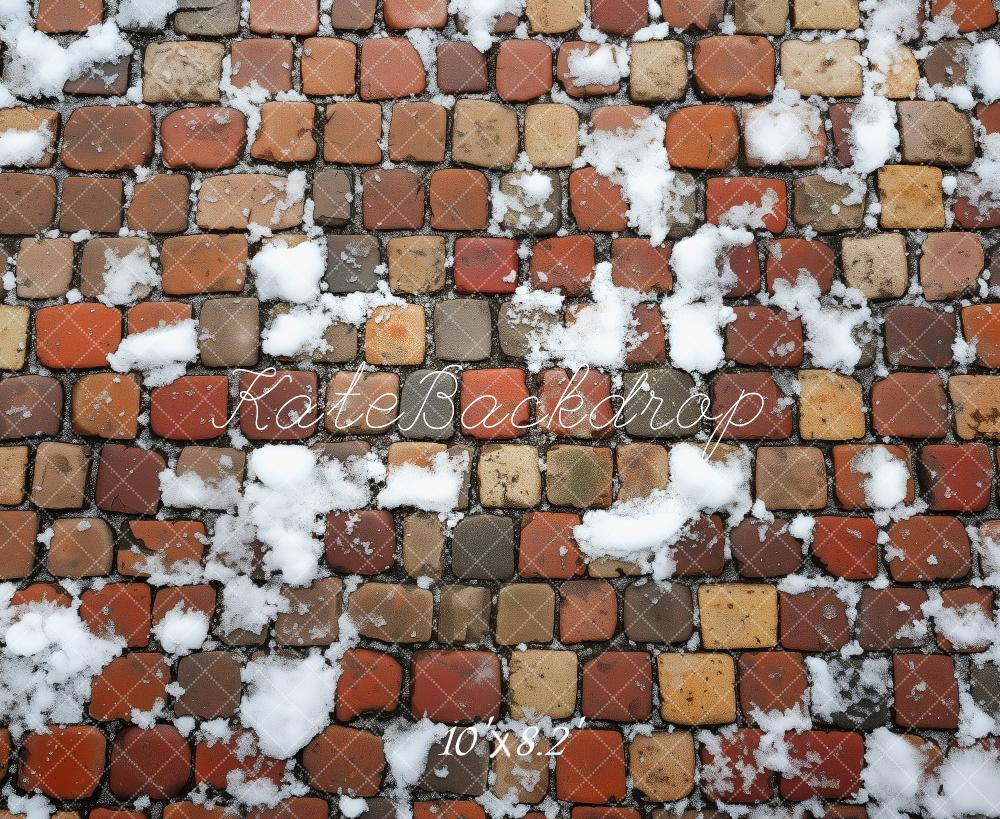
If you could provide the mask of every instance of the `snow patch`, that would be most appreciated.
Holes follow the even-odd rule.
[[[318,652],[301,659],[274,655],[252,660],[241,670],[241,677],[247,687],[240,704],[239,715],[242,724],[256,733],[261,751],[268,756],[279,759],[291,758],[325,728],[329,721],[329,714],[333,707],[336,673],[331,665]]]
[[[876,446],[863,449],[851,462],[851,471],[868,476],[861,483],[866,503],[876,509],[892,509],[903,503],[907,497],[910,474],[907,464],[883,446]]]
[[[114,18],[119,26],[125,28],[139,28],[157,30],[163,29],[166,25],[168,16],[178,9],[178,0],[120,0],[118,11]]]
[[[721,366],[725,358],[722,328],[735,318],[735,312],[723,302],[723,295],[735,282],[735,277],[723,255],[730,248],[748,246],[753,240],[753,235],[743,228],[705,224],[693,234],[677,242],[669,260],[675,279],[672,292],[661,301],[671,363],[689,372],[709,373]]]
[[[895,104],[883,96],[868,92],[860,99],[851,112],[849,138],[854,172],[865,175],[872,173],[889,162],[895,157],[900,139],[896,126],[897,118]]]
[[[775,165],[808,157],[811,152],[821,125],[821,118],[817,108],[801,102],[798,92],[776,89],[773,100],[765,105],[747,109],[744,132],[748,156],[767,165]]]
[[[496,21],[505,14],[520,16],[524,8],[524,0],[450,0],[448,9],[450,15],[460,15],[464,21],[466,38],[481,52],[487,52],[496,41],[493,31]]]
[[[388,468],[385,487],[378,493],[377,502],[380,508],[393,509],[403,507],[412,507],[423,511],[444,514],[454,511],[459,501],[468,464],[468,456],[464,452],[454,457],[445,452],[439,452],[433,456],[430,467],[425,467],[409,462]]]
[[[280,574],[285,583],[298,586],[308,585],[317,577],[326,515],[330,512],[364,508],[372,500],[368,481],[384,478],[384,467],[374,455],[342,461],[324,458],[305,445],[266,445],[251,452],[248,459],[248,483],[234,513],[223,515],[216,521],[214,547],[216,559],[248,572],[252,558],[250,544],[256,539],[264,546],[263,565],[267,574]],[[241,606],[238,598],[230,598],[231,602],[243,608],[251,606],[251,601]]]
[[[105,252],[105,263],[103,271],[104,289],[97,297],[99,301],[108,306],[119,306],[129,304],[142,297],[148,289],[158,286],[161,280],[153,266],[148,248],[139,246],[123,257],[119,257],[110,247]]]
[[[8,726],[15,741],[26,731],[42,731],[51,723],[78,723],[83,721],[83,707],[90,699],[92,679],[124,649],[124,640],[116,636],[94,634],[80,618],[78,599],[69,608],[52,603],[33,603],[16,606],[9,605],[15,590],[14,583],[0,583],[0,722]]]
[[[652,244],[658,246],[664,242],[671,226],[678,223],[688,224],[690,217],[683,210],[684,201],[692,191],[691,183],[670,168],[665,145],[665,122],[658,115],[648,115],[632,129],[618,129],[614,131],[582,129],[580,134],[581,154],[578,164],[590,164],[602,176],[621,188],[629,208],[627,213],[628,225],[649,238]]]
[[[4,0],[0,5],[0,39],[6,47],[4,83],[0,83],[0,107],[10,107],[17,103],[15,98],[26,99],[49,97],[62,98],[64,85],[69,80],[78,78],[94,66],[106,62],[112,62],[132,52],[132,46],[121,34],[115,21],[111,20],[89,27],[82,37],[71,40],[64,48],[56,38],[34,28],[28,0]]]
[[[609,44],[603,44],[594,49],[575,49],[569,54],[567,65],[569,78],[575,87],[598,86],[612,86],[629,75],[629,52],[624,48]]]
[[[379,307],[404,306],[406,302],[392,294],[384,281],[379,281],[377,290],[373,293],[357,292],[339,296],[324,293],[313,303],[294,306],[286,313],[274,317],[262,335],[262,350],[269,355],[288,357],[325,352],[330,348],[323,336],[333,323],[345,323],[360,327]]]
[[[627,352],[640,342],[635,332],[634,307],[646,298],[632,289],[618,287],[613,284],[611,263],[601,262],[595,268],[591,288],[592,303],[582,303],[569,324],[556,323],[532,329],[528,334],[530,350],[527,360],[528,369],[536,373],[545,366],[554,365],[575,369],[591,366],[612,369],[623,369]],[[563,297],[555,293],[544,293],[520,288],[512,303],[516,312],[522,314],[540,309],[546,312],[557,311]]]
[[[394,799],[397,819],[409,819],[412,815],[410,791],[417,783],[425,770],[430,751],[434,743],[445,736],[448,729],[446,725],[435,723],[425,717],[412,724],[400,722],[386,728],[383,735],[385,757],[394,781]]]
[[[155,626],[154,632],[162,647],[168,654],[181,655],[188,654],[201,648],[207,638],[209,629],[209,618],[202,611],[186,609],[180,603],[164,615],[163,619]]]
[[[196,361],[198,355],[197,322],[193,319],[185,319],[180,321],[150,329],[140,333],[129,334],[121,341],[116,351],[106,356],[110,366],[116,372],[125,373],[135,370],[144,373],[144,384],[148,387],[165,386],[184,375],[187,363]]]
[[[187,509],[195,508],[220,510],[233,508],[238,502],[240,494],[240,483],[234,476],[226,476],[219,480],[211,480],[207,481],[194,471],[179,475],[172,469],[165,469],[159,473],[161,499],[164,505],[176,508]]]
[[[326,271],[326,249],[319,241],[306,240],[291,247],[285,240],[275,240],[264,245],[251,261],[250,268],[254,275],[259,297],[263,300],[276,300],[300,304],[317,299],[320,294],[320,283]]]
[[[872,314],[865,297],[859,290],[847,287],[838,281],[834,282],[828,295],[821,296],[819,285],[814,278],[801,272],[794,286],[781,278],[774,283],[774,294],[770,299],[762,297],[761,302],[775,304],[793,317],[801,317],[806,333],[805,347],[810,354],[814,366],[851,374],[864,354],[860,342],[867,339],[870,332]]]
[[[968,69],[969,78],[974,86],[980,91],[986,103],[992,103],[1000,98],[1000,43],[993,39],[987,39],[973,45],[969,54]]]
[[[0,133],[0,166],[24,167],[37,164],[43,160],[52,141],[53,134],[46,123],[42,123],[36,130],[26,130],[10,129]]]
[[[737,525],[751,508],[752,502],[749,493],[750,470],[747,455],[737,450],[724,459],[708,460],[699,447],[687,442],[674,445],[669,454],[669,482],[666,490],[658,490],[645,498],[615,503],[610,509],[585,511],[581,524],[574,528],[574,537],[585,555],[591,558],[606,557],[635,561],[651,568],[655,579],[664,579],[672,575],[675,565],[669,549],[684,533],[687,526],[704,513],[726,512],[731,525]]]

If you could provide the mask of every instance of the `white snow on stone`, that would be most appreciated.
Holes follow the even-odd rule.
[[[994,39],[987,39],[973,45],[970,52],[968,70],[969,78],[972,83],[981,93],[985,102],[990,103],[1000,99],[1000,44]]]
[[[233,69],[231,57],[227,55],[223,60],[222,80],[219,85],[222,96],[222,102],[244,114],[246,121],[246,145],[252,145],[255,139],[261,123],[261,106],[273,96],[270,91],[262,87],[255,78],[248,85],[238,87],[233,84]]]
[[[960,176],[957,193],[966,197],[983,212],[1000,206],[1000,134],[986,134],[978,141],[983,154],[974,160],[967,173]]]
[[[22,167],[39,163],[45,158],[46,152],[51,144],[53,135],[47,124],[44,123],[34,130],[26,130],[10,129],[0,133],[0,166]]]
[[[972,339],[972,341],[966,341],[961,329],[955,334],[955,339],[951,344],[951,353],[955,358],[955,369],[960,370],[964,372],[968,367],[976,361],[976,344],[978,339]]]
[[[764,733],[760,738],[755,756],[756,770],[761,771],[766,770],[773,771],[787,777],[795,777],[800,771],[803,762],[792,758],[786,738],[789,732],[800,732],[812,729],[813,725],[804,702],[800,701],[790,708],[782,710],[773,710],[765,712],[756,707],[751,710],[750,717]]]
[[[30,795],[18,794],[8,786],[4,791],[7,801],[7,811],[17,816],[22,816],[26,819],[49,819],[56,811],[55,806],[43,795],[37,792]]]
[[[806,545],[811,543],[815,529],[816,521],[814,517],[804,514],[798,514],[789,524],[788,529],[789,533],[794,537],[802,541]]]
[[[237,805],[253,808],[276,808],[291,797],[305,795],[309,792],[305,784],[290,777],[286,769],[285,781],[279,786],[270,778],[265,776],[250,779],[245,771],[236,769],[227,772],[225,789]]]
[[[333,323],[345,323],[360,327],[378,307],[403,306],[407,303],[391,293],[386,282],[380,281],[375,292],[355,292],[340,296],[323,293],[315,302],[293,306],[288,312],[274,317],[262,334],[262,350],[269,355],[289,357],[327,351],[329,346],[322,336]]]
[[[911,41],[919,35],[920,5],[919,0],[861,0],[860,9],[864,16],[863,24],[864,28],[863,34],[867,42],[863,52],[874,70],[885,75],[900,63],[901,55],[901,43]]]
[[[670,27],[668,23],[662,22],[657,23],[652,23],[644,27],[635,33],[632,38],[632,42],[646,42],[656,40],[664,40],[668,38],[670,34]],[[660,5],[657,0],[653,0],[650,4],[650,16],[653,20],[660,16]],[[653,10],[655,5],[656,13],[654,17]]]
[[[708,373],[718,368],[724,361],[724,345],[722,329],[735,318],[735,312],[723,302],[723,295],[735,282],[735,277],[725,258],[725,252],[734,247],[750,245],[754,236],[743,228],[705,224],[694,233],[677,242],[671,254],[670,265],[674,274],[674,285],[670,294],[663,298],[661,305],[671,363],[675,366],[690,372]]]
[[[511,183],[522,191],[522,204],[532,207],[540,206],[546,203],[553,192],[553,185],[551,177],[538,171],[520,174]]]
[[[275,240],[265,244],[251,261],[250,268],[254,275],[259,297],[263,300],[277,300],[299,304],[315,300],[320,296],[320,283],[326,271],[326,247],[318,241],[307,240],[290,247],[285,240]]]
[[[961,110],[970,111],[976,107],[976,101],[971,88],[965,85],[954,85],[946,86],[939,83],[933,86],[923,98],[930,99],[940,98],[949,102]]]
[[[368,803],[366,799],[341,795],[338,801],[338,806],[341,814],[349,819],[356,819],[368,810]]]
[[[969,683],[961,676],[958,681],[959,685],[959,724],[955,737],[958,743],[963,745],[970,744],[989,736],[995,736],[1000,733],[1000,714],[995,711],[988,713],[974,700],[969,689]],[[972,661],[977,663],[982,655],[977,655]]]
[[[909,56],[904,44],[919,34],[919,0],[863,0],[860,5],[864,15],[862,37],[867,41],[863,49],[864,65],[863,94],[851,114],[848,136],[854,163],[852,170],[858,174],[867,175],[897,158],[899,135],[896,129],[896,104],[884,96],[891,76],[904,70]]]
[[[219,619],[219,632],[225,634],[237,629],[257,634],[271,625],[278,614],[289,611],[289,601],[276,583],[259,585],[246,573],[249,569],[239,574],[214,563],[209,563],[204,574],[205,579],[222,581],[221,609]]]
[[[557,290],[532,290],[528,284],[520,284],[510,300],[513,307],[522,312],[539,312],[554,315],[559,313],[566,298]]]
[[[752,759],[741,760],[739,772],[741,779],[746,782],[752,781],[759,774],[766,771],[777,773],[784,777],[793,778],[803,773],[815,761],[792,758],[787,738],[792,734],[812,729],[813,725],[802,701],[787,709],[764,712],[755,706],[748,715],[763,732],[760,736]],[[706,730],[698,731],[697,739],[713,756],[712,764],[701,766],[699,781],[709,784],[724,794],[734,793],[736,784],[732,762],[722,752],[721,738],[728,733],[726,729],[717,734]],[[779,817],[783,819],[792,819],[798,814],[794,811],[776,811],[770,806],[761,812],[745,814],[752,819]],[[744,815],[741,811],[734,815]]]
[[[279,203],[278,208],[282,212],[305,199],[305,194],[308,183],[308,178],[304,170],[298,169],[289,172],[284,182],[284,188],[285,198]]]
[[[718,368],[724,361],[721,329],[736,317],[730,307],[710,302],[686,302],[670,297],[664,300],[667,309],[663,310],[667,329],[670,361],[674,366],[692,373],[708,373]]]
[[[257,481],[249,486],[244,499],[255,523],[258,536],[272,548],[265,562],[282,573],[286,581],[293,584],[310,582],[314,577],[318,543],[312,536],[322,529],[324,515],[334,509],[360,508],[371,499],[366,480],[371,476],[370,461],[353,462],[347,469],[338,459],[321,460],[306,446],[266,446],[251,452],[248,462],[249,476]],[[351,468],[361,462],[361,469]]]
[[[0,39],[6,47],[4,81],[0,86],[0,107],[9,107],[17,103],[15,98],[62,97],[63,87],[68,80],[75,79],[97,64],[114,61],[132,52],[132,46],[120,33],[116,23],[112,20],[90,27],[83,36],[70,40],[65,47],[55,38],[34,28],[28,0],[3,0],[0,4]]]
[[[865,736],[865,767],[862,772],[862,781],[868,794],[873,819],[903,819],[907,813],[919,813],[922,801],[926,778],[925,771],[928,761],[926,754],[903,735],[895,733],[884,727],[879,727]]]
[[[629,75],[629,54],[625,48],[609,44],[603,44],[592,50],[583,48],[574,50],[569,54],[567,66],[569,78],[574,86],[583,87],[591,85],[612,86]]]
[[[700,447],[685,442],[672,446],[669,456],[669,482],[665,490],[656,491],[646,498],[616,503],[608,509],[589,510],[584,513],[581,524],[574,528],[574,537],[587,557],[609,557],[634,561],[651,566],[654,577],[664,579],[672,574],[674,565],[670,550],[688,526],[703,513],[726,512],[731,525],[737,524],[751,508],[752,502],[749,493],[750,468],[744,452],[734,452],[725,459],[708,460]]]
[[[744,134],[747,156],[768,165],[774,165],[805,158],[810,154],[822,124],[819,110],[815,107],[801,102],[798,92],[776,89],[772,101],[765,105],[751,108],[746,113]]]
[[[481,52],[487,52],[496,41],[493,31],[494,24],[502,15],[509,13],[519,17],[524,9],[524,0],[450,0],[448,9],[450,15],[459,15],[464,22],[465,34],[474,46]]]
[[[828,721],[834,713],[843,710],[844,706],[841,696],[840,686],[830,670],[828,662],[822,658],[818,657],[806,656],[805,660],[810,680],[810,704],[812,713],[817,716]]]
[[[925,37],[929,41],[937,41],[944,38],[951,38],[959,35],[958,25],[954,20],[954,13],[956,9],[954,2],[948,2],[939,12],[929,19],[925,19],[923,27]]]
[[[943,761],[932,769],[929,748],[910,741],[906,735],[894,733],[885,727],[879,727],[866,735],[865,767],[862,772],[862,780],[868,800],[869,815],[874,819],[904,819],[911,814],[946,819],[975,815],[995,817],[1000,815],[1000,760],[995,753],[978,745],[950,747]]]
[[[632,289],[616,287],[612,282],[611,263],[603,262],[596,265],[591,286],[591,303],[581,304],[571,324],[558,323],[529,331],[528,337],[531,350],[526,358],[529,371],[536,372],[546,366],[555,365],[576,369],[588,366],[612,369],[623,369],[627,352],[639,343],[634,330],[633,308],[646,298]],[[529,311],[540,309],[549,312],[563,299],[559,294],[549,293],[532,298],[526,290],[515,296],[514,303],[516,309]]]
[[[430,749],[436,741],[443,738],[447,732],[447,726],[433,722],[425,717],[413,724],[399,723],[387,727],[383,735],[386,760],[397,787],[411,787],[416,784],[425,770]]]
[[[705,789],[710,789],[727,800],[735,795],[737,783],[734,770],[723,750],[721,734],[706,730],[700,730],[696,736],[698,745],[702,752],[711,754],[711,761],[703,760],[698,773],[698,784]],[[755,766],[748,764],[740,772],[756,774]]]
[[[221,516],[216,523],[213,546],[232,563],[249,565],[249,544],[256,538],[264,545],[264,568],[271,574],[279,573],[285,583],[300,586],[310,584],[317,576],[326,516],[329,512],[364,508],[371,499],[369,481],[384,478],[384,467],[374,455],[364,458],[350,459],[346,464],[336,459],[323,458],[305,445],[266,445],[251,452],[248,459],[248,481],[234,513]]]
[[[273,655],[251,660],[240,672],[247,689],[242,698],[239,713],[241,723],[256,732],[260,749],[265,755],[279,759],[291,758],[327,726],[333,706],[336,671],[319,653],[312,653],[303,659]]]
[[[866,475],[861,484],[866,503],[873,508],[885,510],[894,508],[905,502],[910,474],[906,463],[883,446],[875,446],[863,449],[851,462],[851,470],[856,473]]]
[[[165,614],[163,618],[154,628],[154,633],[164,650],[169,654],[180,655],[188,654],[201,648],[208,635],[209,619],[202,611],[184,608],[179,602],[174,608]]]
[[[159,473],[161,499],[164,505],[176,508],[191,509],[195,508],[221,510],[233,508],[238,502],[240,495],[240,483],[234,476],[226,476],[220,480],[207,481],[194,471],[179,475],[172,469],[165,469]]]
[[[834,282],[829,295],[821,296],[819,285],[814,278],[802,272],[794,286],[779,278],[774,285],[774,294],[770,299],[762,298],[763,303],[770,303],[783,309],[793,317],[801,317],[806,333],[805,346],[811,357],[814,366],[851,374],[860,360],[863,352],[859,342],[869,331],[872,315],[866,299],[859,290],[847,287],[838,281]]]
[[[956,650],[975,650],[974,660],[980,664],[987,662],[1000,663],[1000,622],[991,609],[988,613],[979,605],[972,603],[962,606],[945,606],[939,590],[931,589],[927,600],[921,606],[921,613],[933,621],[935,632],[949,642]]]
[[[144,375],[144,384],[149,387],[163,386],[174,381],[185,373],[187,363],[195,361],[198,356],[197,322],[193,319],[184,320],[152,328],[140,333],[132,333],[123,338],[116,351],[107,356],[110,367],[117,372],[141,371]]]
[[[984,586],[995,588],[1000,588],[1000,541],[983,531],[970,526],[967,530],[971,540],[979,557]]]
[[[168,16],[178,9],[178,0],[121,0],[118,9],[115,19],[119,26],[123,28],[138,28],[159,30],[165,27]]]
[[[958,649],[977,648],[985,643],[991,646],[995,645],[998,635],[997,625],[995,619],[987,615],[980,606],[973,604],[961,607],[950,607],[942,606],[933,612],[935,628],[938,633]],[[925,608],[921,607],[925,614],[932,613]]]
[[[468,465],[468,456],[464,452],[452,457],[446,452],[439,452],[433,456],[430,468],[408,462],[388,468],[385,487],[378,492],[377,503],[380,508],[393,509],[404,507],[412,507],[423,511],[444,514],[454,511],[458,503]]]
[[[854,696],[856,692],[848,687],[854,683],[852,678],[841,675],[838,667],[822,657],[810,656],[805,658],[810,680],[810,705],[812,714],[829,723],[835,714],[845,712],[856,700]],[[887,658],[876,655],[868,655],[862,659],[858,682],[863,691],[877,691],[883,689],[892,673]]]
[[[900,139],[896,126],[897,117],[895,104],[884,97],[869,91],[860,99],[851,112],[850,121],[849,141],[853,160],[853,170],[860,174],[868,174],[872,173],[895,158]]]
[[[989,751],[979,746],[951,748],[942,764],[936,770],[932,781],[937,790],[924,799],[924,807],[928,814],[936,819],[950,819],[961,816],[978,815],[993,817],[1000,816],[1000,759],[995,751]]]
[[[516,191],[512,194],[505,193],[495,181],[492,186],[490,197],[492,217],[491,215],[490,232],[502,232],[502,225],[509,225],[511,216],[516,214],[516,224],[518,229],[528,232],[542,231],[555,220],[555,209],[545,207],[554,190],[551,177],[544,173],[535,171],[514,174],[509,179],[509,183]]]
[[[398,722],[386,728],[383,734],[384,752],[394,784],[394,799],[397,819],[409,819],[412,815],[410,791],[417,783],[425,770],[431,747],[446,735],[449,726],[433,722],[425,717],[414,723]]]
[[[83,707],[90,699],[92,679],[124,649],[124,641],[117,636],[93,634],[78,615],[78,599],[69,608],[50,603],[33,603],[12,607],[10,603],[16,587],[11,583],[0,584],[0,723],[7,725],[16,741],[24,731],[42,731],[49,723],[77,723],[83,721]]]
[[[147,247],[138,247],[121,258],[109,247],[105,252],[105,262],[102,274],[104,282],[103,292],[97,296],[98,300],[108,306],[119,306],[133,303],[143,296],[148,290],[160,284],[161,279],[153,266]]]
[[[670,168],[665,147],[665,122],[658,115],[648,115],[633,129],[619,129],[614,132],[582,129],[580,134],[581,154],[577,164],[590,164],[601,175],[622,188],[625,199],[629,206],[627,214],[628,224],[650,240],[653,245],[663,244],[671,226],[688,218],[681,210],[685,197],[690,191],[690,184]]]
[[[796,777],[802,770],[802,760],[793,759],[788,746],[788,738],[792,732],[799,733],[813,728],[803,702],[799,702],[784,711],[762,711],[758,708],[751,709],[749,716],[763,732],[757,742],[757,747],[752,760],[747,760],[739,772],[744,781],[748,781],[765,771],[772,771],[787,777]],[[709,731],[699,731],[697,735],[698,742],[714,756],[712,763],[701,767],[701,782],[710,784],[722,793],[733,793],[736,783],[731,765],[722,751],[721,736]],[[786,816],[782,813],[776,814],[769,808],[761,817]]]
[[[971,342],[966,341],[960,330],[951,346],[952,353],[954,357],[956,369],[963,369],[963,370],[975,362],[977,355],[977,344],[975,338]]]
[[[609,38],[604,32],[599,29],[594,27],[590,18],[585,12],[578,19],[580,25],[577,31],[577,37],[582,41],[600,44],[607,42]]]

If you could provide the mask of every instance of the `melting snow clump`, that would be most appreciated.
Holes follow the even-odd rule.
[[[654,492],[649,497],[615,504],[607,510],[592,510],[585,512],[581,524],[575,527],[574,536],[583,552],[590,557],[608,557],[636,561],[650,567],[656,580],[671,576],[674,566],[669,548],[684,534],[686,527],[704,513],[725,512],[734,526],[750,511],[752,503],[749,493],[750,468],[744,452],[734,452],[724,459],[707,459],[699,446],[680,442],[671,448],[669,456],[669,482],[666,489]]]

